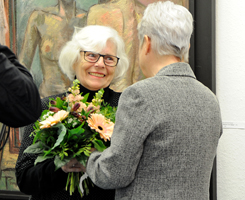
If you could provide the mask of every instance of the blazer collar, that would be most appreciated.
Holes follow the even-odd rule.
[[[180,62],[178,63],[174,63],[164,67],[155,75],[158,76],[186,76],[191,77],[195,79],[196,79],[196,77],[193,72],[193,71],[188,63]]]

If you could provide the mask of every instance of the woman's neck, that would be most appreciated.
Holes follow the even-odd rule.
[[[82,92],[82,96],[88,93],[89,93],[89,96],[87,101],[90,102],[91,102],[94,96],[95,96],[95,92],[96,93],[100,90],[94,91],[92,91],[88,89],[80,84],[79,83],[80,89],[81,94]],[[104,89],[103,99],[105,100],[105,103],[109,97],[109,94],[110,90],[109,86],[105,88]]]

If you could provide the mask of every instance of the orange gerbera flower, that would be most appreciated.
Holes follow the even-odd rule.
[[[87,121],[90,128],[95,130],[95,131],[99,133],[101,138],[105,140],[104,141],[110,140],[112,133],[113,133],[114,123],[110,121],[111,120],[105,118],[102,114],[91,114]]]
[[[68,115],[70,113],[65,111],[65,110],[61,110],[59,111],[52,116],[50,116],[45,120],[40,122],[40,124],[43,124],[40,127],[40,129],[48,128],[60,122],[66,118]]]

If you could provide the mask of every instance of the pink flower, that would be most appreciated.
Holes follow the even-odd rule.
[[[67,102],[68,100],[70,104],[72,102],[74,101],[74,95],[73,94],[69,94],[67,98]]]
[[[77,95],[75,96],[73,101],[79,101],[83,100],[84,97],[80,95]]]
[[[77,110],[77,112],[82,112],[83,108],[85,111],[87,108],[86,104],[81,102],[77,102],[81,105],[80,106]]]
[[[81,92],[80,91],[79,89],[71,91],[73,92],[73,94],[77,95]]]
[[[98,105],[99,106],[95,106],[91,103],[90,103],[87,108],[87,111],[94,110],[92,111],[96,111],[95,112],[100,110],[100,106]]]
[[[111,136],[113,132],[114,127],[114,123],[107,119],[101,114],[91,114],[87,121],[90,128],[95,130],[95,131],[99,133],[101,138],[105,140],[104,141],[110,140]]]

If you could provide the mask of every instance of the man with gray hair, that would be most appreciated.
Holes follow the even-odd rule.
[[[111,146],[103,152],[93,151],[84,170],[95,184],[105,189],[116,188],[116,200],[161,200],[165,199],[182,200],[209,200],[209,186],[211,173],[218,143],[222,130],[222,125],[220,109],[216,96],[210,90],[197,80],[191,68],[187,62],[191,35],[193,30],[193,19],[191,13],[184,7],[169,1],[163,2],[159,1],[148,5],[141,22],[138,27],[138,35],[140,44],[139,53],[139,61],[140,67],[147,79],[138,82],[127,88],[121,95],[116,116],[116,121],[111,141]]]

